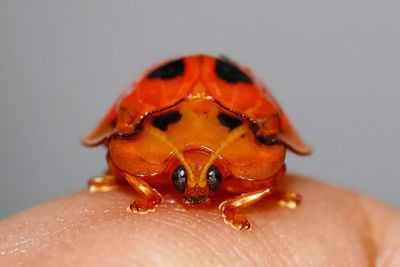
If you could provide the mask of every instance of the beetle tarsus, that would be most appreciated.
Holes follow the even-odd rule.
[[[128,182],[143,198],[135,200],[128,208],[128,211],[141,214],[145,214],[151,211],[154,211],[157,206],[163,201],[161,194],[140,178],[126,173],[122,173],[122,175]]]
[[[88,182],[88,188],[90,192],[106,192],[117,189],[119,186],[117,180],[114,175],[105,175],[103,176],[95,176],[91,178]]]
[[[249,206],[255,203],[264,197],[269,195],[274,192],[275,185],[271,185],[264,189],[248,193],[244,193],[238,196],[232,198],[223,202],[219,205],[219,209],[220,209],[224,218],[225,222],[229,224],[234,228],[238,230],[245,230],[250,229],[250,224],[246,218],[246,217],[242,215],[237,213],[238,210]]]
[[[242,231],[248,230],[252,227],[251,226],[248,220],[244,215],[238,214],[232,209],[224,209],[222,214],[225,222],[226,223],[232,226],[234,229]]]
[[[158,205],[163,201],[156,200],[150,201],[142,199],[136,199],[127,209],[127,211],[130,212],[141,214],[145,214],[149,212],[154,212],[156,207],[160,206]]]
[[[280,206],[292,209],[296,208],[300,203],[302,198],[302,197],[300,194],[292,192],[285,192],[279,191],[275,193],[272,196],[278,203]]]

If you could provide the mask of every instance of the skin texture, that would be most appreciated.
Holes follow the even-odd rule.
[[[294,210],[281,207],[271,199],[266,198],[252,206],[243,210],[252,224],[252,230],[244,232],[236,231],[224,223],[216,205],[227,196],[220,192],[213,197],[215,203],[205,207],[190,208],[181,204],[181,197],[168,187],[160,190],[164,197],[164,201],[155,212],[144,215],[126,213],[126,208],[137,195],[132,188],[126,187],[114,191],[93,193],[82,191],[53,200],[19,213],[0,222],[0,266],[83,266],[180,266],[187,265],[202,266],[206,265],[277,266],[400,266],[400,215],[398,211],[389,206],[363,195],[297,176],[287,176],[281,188],[299,193],[304,197],[302,203]]]

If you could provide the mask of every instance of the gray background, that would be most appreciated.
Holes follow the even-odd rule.
[[[312,157],[288,156],[288,167],[290,171],[312,175],[318,179],[365,192],[400,208],[398,163],[399,140],[400,54],[400,1],[337,0],[333,1],[157,1],[23,1],[1,0],[0,8],[0,218],[43,201],[85,187],[88,177],[100,173],[106,167],[103,148],[87,149],[79,144],[80,136],[92,128],[123,89],[148,66],[169,57],[194,53],[224,54],[249,67],[267,83],[305,139],[313,145],[315,152]]]

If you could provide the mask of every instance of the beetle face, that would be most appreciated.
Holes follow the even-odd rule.
[[[210,195],[216,191],[220,186],[222,182],[222,175],[220,169],[215,165],[210,165],[210,154],[201,150],[192,150],[184,153],[185,165],[180,165],[175,168],[172,174],[172,184],[179,193],[183,194],[184,202],[187,204],[200,204],[209,200]]]
[[[179,193],[184,194],[184,199],[185,203],[190,204],[200,204],[209,200],[210,194],[216,191],[220,186],[222,181],[222,177],[221,173],[218,168],[214,165],[210,166],[210,167],[207,173],[207,188],[201,188],[197,185],[193,188],[186,190],[187,184],[187,172],[184,166],[181,165],[177,167],[172,175],[172,183],[175,188]]]

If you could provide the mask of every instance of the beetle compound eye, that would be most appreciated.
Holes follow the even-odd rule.
[[[210,192],[215,192],[219,187],[222,181],[222,176],[219,170],[216,166],[212,165],[211,165],[207,173],[207,180],[209,187]]]
[[[177,167],[174,172],[172,176],[172,181],[173,185],[178,192],[180,193],[184,193],[185,191],[187,180],[187,173],[185,168],[182,164],[181,166]]]

